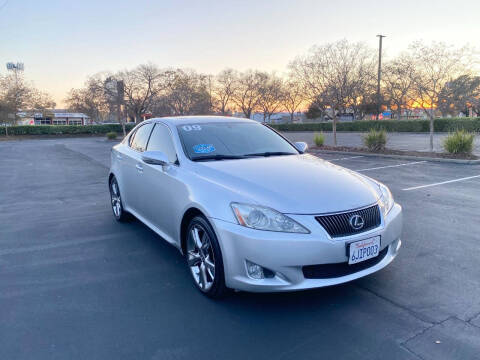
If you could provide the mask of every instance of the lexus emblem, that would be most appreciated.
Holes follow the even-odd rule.
[[[351,227],[355,230],[359,230],[363,228],[365,223],[363,217],[360,217],[362,216],[355,214],[357,215],[352,215],[349,219],[349,223]]]

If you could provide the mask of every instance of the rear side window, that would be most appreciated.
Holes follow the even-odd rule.
[[[146,146],[152,129],[153,125],[154,124],[150,123],[142,126],[138,128],[133,136],[133,138],[130,142],[130,147],[135,150],[140,152],[144,152],[146,150]]]
[[[149,141],[147,149],[149,151],[158,151],[162,152],[167,155],[169,162],[174,163],[177,161],[177,157],[174,145],[171,136],[169,129],[165,125],[157,123],[155,126]]]

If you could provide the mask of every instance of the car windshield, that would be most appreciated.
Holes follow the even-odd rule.
[[[198,123],[186,124],[177,126],[178,132],[184,149],[186,154],[192,161],[236,159],[250,157],[288,155],[294,155],[299,153],[290,143],[269,128],[258,123],[240,122],[227,122],[223,123]]]

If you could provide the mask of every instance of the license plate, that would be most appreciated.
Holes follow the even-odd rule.
[[[358,263],[378,256],[380,249],[380,236],[376,236],[378,237],[371,238],[350,243],[348,252],[349,256],[349,265]]]

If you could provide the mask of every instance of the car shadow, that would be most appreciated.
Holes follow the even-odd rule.
[[[208,299],[217,302],[223,306],[229,306],[249,308],[253,310],[256,308],[264,310],[266,306],[272,311],[282,310],[301,304],[301,308],[296,310],[305,311],[322,306],[326,306],[339,303],[339,299],[343,299],[351,295],[353,292],[358,293],[359,289],[354,282],[321,288],[289,292],[259,293],[254,293],[231,290],[221,299],[215,300]],[[173,246],[137,219],[133,219],[129,222],[129,226],[135,227],[135,231],[140,234],[140,238],[144,245],[148,251],[154,253],[158,260],[169,267],[168,272],[172,274],[176,274],[176,278],[187,286],[181,286],[182,291],[188,291],[188,296],[207,298],[197,290],[194,285],[184,259],[180,252]]]

